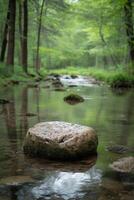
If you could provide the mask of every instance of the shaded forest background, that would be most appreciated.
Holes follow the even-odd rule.
[[[96,67],[107,69],[124,69],[130,73],[134,72],[134,15],[133,17],[134,9],[134,0],[96,0],[98,1],[90,0],[52,0],[0,0],[0,60],[2,64],[0,68],[1,72],[5,70],[11,73],[17,68],[17,70],[22,70],[27,73],[31,71],[34,71],[39,74],[45,70],[50,69],[54,69],[65,68],[69,66],[80,67]]]

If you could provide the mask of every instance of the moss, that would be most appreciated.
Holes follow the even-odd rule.
[[[84,101],[83,97],[80,96],[76,94],[71,94],[69,95],[65,97],[64,96],[64,101],[72,105],[74,105],[78,103],[84,102]]]

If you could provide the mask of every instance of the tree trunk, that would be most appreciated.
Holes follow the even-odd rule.
[[[19,64],[22,65],[22,38],[23,34],[22,27],[22,17],[23,19],[22,15],[23,11],[22,7],[22,3],[20,0],[19,5],[19,34],[20,42],[20,46],[19,59]]]
[[[127,0],[124,7],[125,17],[126,32],[128,41],[129,53],[130,58],[133,64],[134,62],[134,35],[133,20],[133,13],[132,0]]]
[[[27,71],[28,63],[28,47],[27,43],[28,39],[28,4],[27,0],[23,0],[25,1],[19,3],[19,26],[20,42],[21,50],[20,54],[21,60],[21,64],[23,68],[24,72],[26,72],[27,74],[28,69]]]
[[[23,30],[22,45],[22,65],[25,72],[27,73],[28,59],[28,47],[27,43],[28,39],[28,4],[27,0],[24,0],[23,5],[24,19],[23,26]]]
[[[7,13],[6,21],[4,29],[3,39],[2,44],[0,57],[0,61],[3,62],[4,62],[6,50],[7,44],[7,38],[8,28],[8,24],[10,16],[10,2],[11,4],[10,0],[9,3]]]
[[[11,65],[13,66],[14,64],[14,58],[15,42],[15,26],[16,10],[16,0],[9,0],[10,8],[9,10],[10,14],[8,26],[8,41],[7,56],[7,62],[6,60],[7,65]],[[14,71],[13,67],[12,68],[11,70]]]
[[[37,72],[39,75],[40,63],[39,60],[40,62],[39,55],[40,41],[41,28],[42,24],[42,18],[43,12],[45,1],[46,0],[42,0],[41,11],[40,10],[39,23],[38,30],[37,43],[36,58],[36,74]]]

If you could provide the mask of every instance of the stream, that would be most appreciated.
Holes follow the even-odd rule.
[[[0,104],[0,200],[87,200],[132,200],[134,196],[134,174],[130,173],[122,173],[113,171],[108,165],[120,158],[129,156],[133,156],[134,151],[116,152],[109,151],[108,147],[112,145],[121,145],[127,148],[134,148],[134,90],[113,90],[109,87],[105,85],[101,85],[94,81],[87,78],[79,77],[62,76],[60,80],[64,86],[64,90],[56,90],[55,86],[50,85],[50,80],[42,81],[37,84],[31,84],[21,83],[18,85],[12,85],[0,88],[0,98],[9,100],[11,102],[4,104]],[[23,154],[23,143],[27,130],[35,124],[44,121],[64,121],[93,127],[97,132],[99,140],[98,151],[98,155],[90,157],[86,161],[68,162],[61,163],[42,159],[31,158]],[[84,98],[84,102],[74,105],[67,104],[63,99],[66,96],[73,93],[78,94]]]

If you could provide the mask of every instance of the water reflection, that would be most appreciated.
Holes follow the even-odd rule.
[[[28,190],[26,193],[26,188],[25,188],[18,193],[18,196],[22,196],[18,200],[25,199],[28,193],[30,199],[63,199],[67,200],[72,199],[82,199],[89,190],[91,190],[91,188],[93,188],[101,182],[101,171],[96,169],[97,168],[93,167],[92,168],[85,172],[81,173],[65,172],[57,172],[50,174],[42,181],[36,186],[31,189],[31,191]]]
[[[21,112],[20,127],[20,132],[21,134],[25,134],[27,132],[28,126],[28,121],[27,117],[28,109],[28,87],[24,87],[22,90],[22,95],[21,96],[22,100],[21,107]]]

